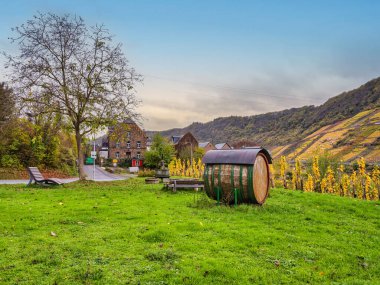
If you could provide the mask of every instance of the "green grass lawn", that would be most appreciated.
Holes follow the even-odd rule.
[[[264,206],[218,207],[202,193],[183,190],[176,193],[161,189],[162,185],[145,185],[142,179],[104,183],[80,182],[52,188],[1,185],[0,190],[0,284],[303,284],[307,283],[346,284],[380,284],[380,202],[370,202],[313,193],[274,189]]]

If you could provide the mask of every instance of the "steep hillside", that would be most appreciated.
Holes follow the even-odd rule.
[[[380,108],[375,108],[361,112],[351,118],[340,121],[323,127],[297,142],[283,146],[279,146],[272,149],[272,155],[276,158],[282,155],[286,155],[290,159],[297,157],[303,159],[309,158],[326,150],[331,154],[340,160],[348,162],[355,160],[362,155],[368,162],[380,162]]]
[[[192,132],[199,141],[226,142],[232,143],[244,140],[249,140],[261,145],[269,147],[294,143],[304,138],[313,133],[322,127],[333,124],[339,121],[350,118],[363,111],[375,108],[380,107],[380,77],[368,82],[356,89],[339,95],[330,99],[320,106],[306,106],[299,108],[294,108],[282,111],[243,117],[235,116],[219,118],[207,123],[194,123],[182,129],[173,129],[161,132],[165,136],[183,134],[189,131]]]

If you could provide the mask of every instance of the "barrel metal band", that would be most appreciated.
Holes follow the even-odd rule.
[[[216,194],[215,193],[215,183],[214,179],[215,179],[214,175],[215,169],[215,165],[212,165],[211,181],[211,186],[210,191],[212,188],[212,193]]]
[[[218,166],[218,186],[220,190],[220,198],[224,197],[223,196],[223,191],[221,183],[221,170],[222,166],[220,163]]]
[[[254,190],[255,190],[254,187],[253,179],[254,175],[254,166],[252,166],[252,191],[254,198],[254,203],[258,203],[256,197]]]
[[[233,189],[235,188],[234,183],[234,165],[231,165],[231,173],[230,177],[231,181],[230,179],[231,187]]]
[[[234,165],[231,165],[230,183],[231,185],[231,191],[233,191],[233,192],[235,203],[236,205],[237,199],[237,190],[239,189],[235,188],[234,173]]]
[[[240,165],[239,178],[239,185],[240,191],[239,191],[241,194],[243,202],[245,200],[244,198],[245,194],[244,196],[243,181],[243,167],[244,166]]]
[[[204,177],[205,189],[206,194],[210,197],[209,192],[210,191],[209,186],[209,167],[210,166],[206,165],[204,173]]]
[[[257,202],[254,194],[253,177],[253,166],[248,166],[248,182],[247,180],[248,191],[249,201],[255,203]]]

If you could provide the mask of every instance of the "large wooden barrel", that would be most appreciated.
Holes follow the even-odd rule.
[[[205,191],[209,197],[227,204],[238,203],[244,203],[263,204],[268,196],[270,179],[270,173],[268,164],[272,164],[272,159],[268,151],[262,148],[245,148],[247,149],[227,150],[212,150],[207,152],[203,158],[203,162],[205,165],[204,179]]]

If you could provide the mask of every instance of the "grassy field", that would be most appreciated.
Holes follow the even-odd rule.
[[[161,185],[144,185],[142,179],[104,183],[79,182],[59,187],[45,188],[18,186],[0,186],[0,284],[307,284],[380,284],[380,202],[369,202],[314,193],[306,193],[274,189],[263,207],[243,205],[236,208],[216,205],[203,194],[185,190],[174,193],[161,189]]]

